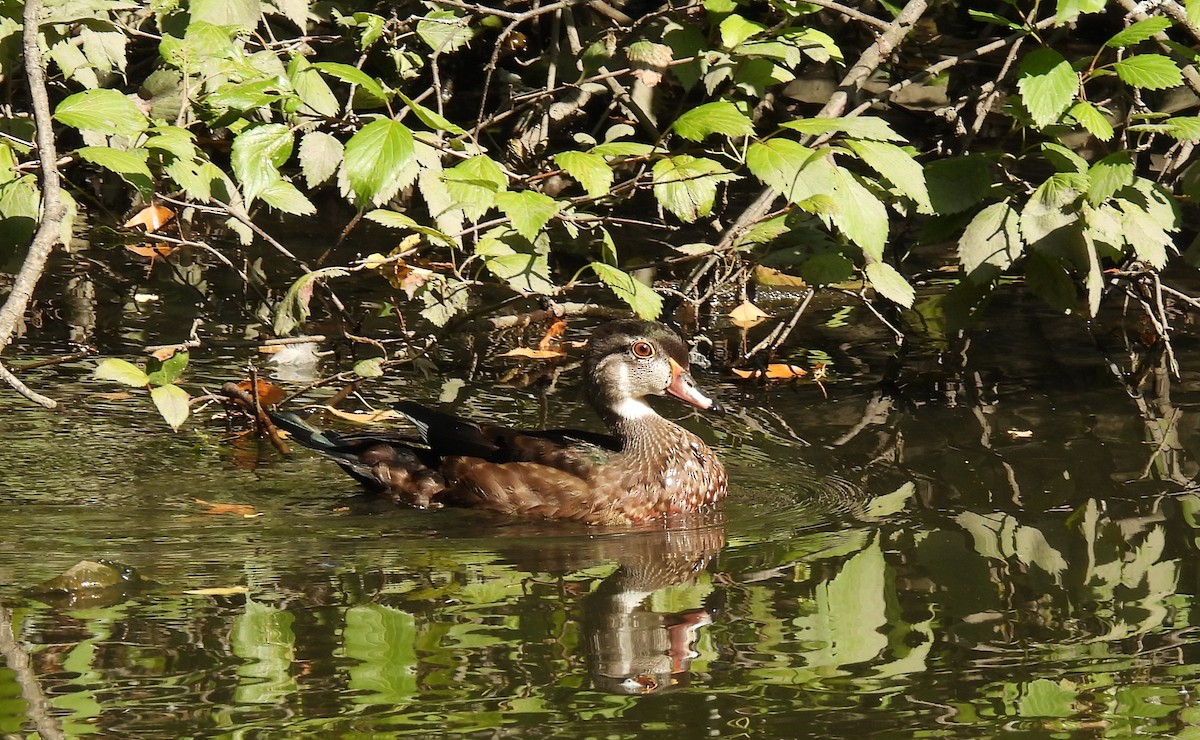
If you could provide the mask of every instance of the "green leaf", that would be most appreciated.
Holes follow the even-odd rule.
[[[976,205],[986,197],[991,189],[993,181],[988,160],[980,156],[968,156],[932,161],[925,169],[925,175],[933,208],[939,215],[948,215],[962,212]]]
[[[526,239],[532,242],[544,226],[558,211],[558,203],[552,198],[542,193],[526,190],[524,191],[499,193],[496,197],[496,205],[510,220],[514,229]]]
[[[149,123],[146,117],[130,99],[115,90],[107,89],[96,89],[73,94],[62,100],[56,108],[53,117],[61,123],[81,130],[92,131],[108,135],[136,136],[147,129]]]
[[[1008,269],[1023,252],[1023,243],[1019,229],[1019,215],[1005,201],[991,205],[976,214],[961,236],[958,243],[959,259],[968,275],[984,264],[993,265],[1001,271]]]
[[[342,171],[349,188],[359,202],[379,204],[389,200],[403,183],[404,169],[414,157],[415,149],[412,133],[407,127],[395,120],[383,118],[367,124],[346,143]]]
[[[598,276],[617,296],[623,300],[643,319],[652,320],[657,319],[662,310],[663,300],[651,287],[637,280],[633,276],[614,266],[598,262],[592,262],[591,266]]]
[[[748,39],[765,31],[766,27],[761,24],[748,20],[737,14],[732,14],[722,20],[719,26],[722,47],[728,50],[732,49]]]
[[[531,242],[505,227],[501,227],[488,232],[476,243],[475,254],[483,258],[485,267],[495,276],[506,281],[512,289],[523,294],[551,295],[559,290],[550,278],[548,261],[549,241],[543,237]]]
[[[289,127],[283,124],[266,124],[243,130],[232,142],[231,161],[234,173],[242,185],[243,195],[248,206],[267,187],[281,178],[278,168],[290,157],[293,147],[293,134]]]
[[[227,84],[208,94],[204,99],[205,103],[211,107],[245,111],[269,106],[282,97],[278,91],[278,82],[274,79],[252,81],[238,84]]]
[[[330,267],[307,273],[296,280],[276,307],[273,328],[277,335],[285,336],[306,320],[310,313],[309,306],[315,285],[321,280],[348,275],[348,271],[343,268]]]
[[[835,190],[832,197],[837,208],[830,217],[842,232],[876,262],[881,260],[889,229],[889,222],[886,207],[873,193],[860,183],[852,173],[840,167],[836,167],[834,172]]]
[[[350,65],[333,62],[318,62],[311,65],[323,72],[344,82],[354,85],[368,93],[382,103],[390,99],[390,94],[379,81],[357,68]]]
[[[912,307],[915,296],[914,289],[891,265],[883,262],[872,262],[866,265],[865,273],[872,287],[881,295],[895,303],[907,308]]]
[[[653,166],[654,195],[662,206],[685,222],[690,222],[711,212],[715,200],[717,183],[737,178],[717,162],[711,159],[694,157],[690,155],[678,155],[660,160]]]
[[[441,54],[454,52],[469,42],[475,36],[475,31],[467,25],[467,18],[449,11],[433,11],[425,14],[416,27],[417,35],[436,53]]]
[[[327,117],[336,116],[340,109],[339,101],[321,75],[319,70],[298,53],[290,60],[287,71],[288,78],[299,100],[308,108],[310,113]]]
[[[486,155],[476,155],[442,172],[442,178],[456,208],[461,208],[469,220],[477,220],[495,204],[497,194],[507,189],[507,178],[500,166]]]
[[[1165,30],[1173,25],[1170,19],[1160,16],[1152,16],[1136,22],[1111,37],[1104,45],[1110,48],[1119,48],[1133,45],[1144,41]]]
[[[1097,13],[1104,9],[1107,0],[1058,0],[1056,15],[1056,20],[1059,25],[1072,21],[1082,13]]]
[[[156,149],[167,152],[179,159],[190,159],[198,154],[194,134],[186,129],[171,125],[155,126],[148,130],[148,136],[145,142],[145,147],[149,149]]]
[[[805,167],[818,155],[815,151],[792,140],[780,137],[751,144],[747,151],[746,162],[749,169],[759,180],[776,190],[790,202],[797,203],[819,192],[827,193],[832,192],[832,186],[814,188],[812,182],[804,176]]]
[[[178,350],[165,360],[160,361],[155,358],[149,363],[151,369],[147,374],[148,384],[159,386],[174,383],[182,374],[188,364],[190,356],[187,350]]]
[[[145,149],[119,150],[104,146],[97,147],[82,147],[74,153],[85,161],[95,164],[116,173],[148,197],[153,191],[152,175],[147,165],[149,152]]]
[[[146,373],[139,368],[124,360],[113,358],[108,358],[101,361],[97,366],[93,374],[96,379],[116,381],[132,387],[146,387],[149,383],[149,378]]]
[[[1088,200],[1092,205],[1099,205],[1123,187],[1132,184],[1134,176],[1134,165],[1127,151],[1117,151],[1103,158],[1091,165],[1088,172],[1089,183],[1087,192]]]
[[[248,30],[253,29],[258,25],[262,11],[261,0],[191,0],[188,7],[191,22],[206,22],[215,26],[237,26]]]
[[[1089,165],[1085,159],[1070,149],[1054,142],[1042,142],[1041,147],[1042,152],[1058,172],[1075,173],[1086,173]]]
[[[261,200],[276,209],[292,215],[311,215],[315,213],[316,209],[312,202],[304,195],[290,182],[284,179],[279,179],[262,190],[259,194]]]
[[[190,411],[189,406],[190,397],[186,391],[173,383],[151,388],[151,397],[161,416],[174,430],[178,430],[187,419]]]
[[[362,378],[369,378],[382,377],[384,373],[382,366],[385,358],[381,357],[374,357],[360,361],[354,365],[353,371]]]
[[[420,121],[432,130],[439,131],[445,131],[454,135],[463,135],[467,132],[458,125],[453,123],[437,112],[418,103],[397,90],[398,95]]]
[[[1107,119],[1097,107],[1090,103],[1081,101],[1071,107],[1068,113],[1073,118],[1090,133],[1101,141],[1110,141],[1114,135],[1114,129]]]
[[[1194,116],[1177,116],[1166,119],[1165,124],[1169,127],[1168,134],[1181,141],[1190,142],[1195,142],[1200,141],[1200,117]]]
[[[1031,250],[1024,263],[1026,283],[1033,292],[1054,309],[1065,312],[1076,308],[1078,301],[1076,285],[1064,263],[1059,259],[1039,250]]]
[[[753,126],[750,118],[740,111],[734,103],[727,101],[716,101],[690,109],[678,117],[672,126],[676,134],[693,141],[701,141],[709,135],[715,133],[730,137],[743,137],[753,133]]]
[[[781,127],[812,135],[817,135],[835,132],[841,132],[854,138],[884,141],[905,141],[904,138],[891,129],[890,125],[880,118],[855,116],[843,118],[816,118],[804,119],[782,123]]]
[[[344,148],[341,142],[331,135],[320,131],[313,131],[303,135],[298,154],[300,165],[307,187],[311,189],[325,182],[336,173],[344,155]]]
[[[388,227],[410,230],[438,240],[448,246],[456,246],[455,241],[446,234],[434,228],[419,223],[407,215],[385,209],[377,209],[365,214],[367,219]]]
[[[1119,199],[1115,202],[1122,213],[1122,226],[1126,241],[1133,249],[1138,258],[1156,269],[1162,269],[1167,263],[1167,248],[1173,244],[1172,238],[1148,212],[1129,200]]]
[[[1074,204],[1087,184],[1086,178],[1077,174],[1060,172],[1051,176],[1037,188],[1021,212],[1021,233],[1026,244],[1033,245],[1057,230],[1078,220],[1078,212]]]
[[[1143,54],[1128,57],[1113,64],[1118,77],[1127,84],[1146,89],[1153,90],[1169,88],[1182,84],[1182,74],[1178,66],[1168,57],[1157,54]]]
[[[554,160],[557,165],[582,185],[589,196],[593,198],[598,198],[608,194],[615,176],[612,170],[603,157],[593,153],[576,151],[566,151],[555,155]]]
[[[1079,84],[1078,75],[1061,55],[1050,49],[1042,48],[1034,51],[1022,60],[1018,82],[1022,102],[1038,127],[1045,127],[1056,122],[1067,109],[1075,98]]]
[[[902,511],[909,501],[914,496],[916,491],[915,484],[911,481],[903,484],[896,491],[873,498],[867,504],[867,513],[869,517],[880,518],[885,517]]]
[[[869,166],[889,181],[903,193],[917,204],[919,213],[929,214],[933,212],[923,170],[920,164],[902,148],[890,143],[875,141],[850,139],[845,144]]]

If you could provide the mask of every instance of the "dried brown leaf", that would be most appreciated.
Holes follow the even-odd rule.
[[[764,377],[769,380],[790,380],[806,376],[809,371],[799,366],[781,363],[770,363],[765,370],[747,370],[734,368],[732,372],[739,377],[748,379]]]
[[[744,329],[748,329],[762,322],[764,319],[769,318],[769,314],[766,313],[753,304],[747,301],[732,310],[728,315],[731,321],[734,325]]]
[[[240,516],[244,518],[253,518],[263,515],[255,511],[253,506],[237,504],[228,504],[211,502],[196,498],[194,501],[198,504],[207,508],[199,513],[209,515],[232,514]]]
[[[249,589],[244,586],[232,586],[230,587],[215,587],[187,590],[183,591],[183,594],[205,596],[215,596],[236,595],[249,593]]]
[[[283,389],[258,377],[256,380],[258,398],[261,405],[266,406],[271,406],[280,402],[286,395]],[[245,379],[238,383],[238,387],[247,393],[253,395],[251,389],[251,383],[249,379]]]
[[[359,413],[343,411],[327,405],[320,407],[325,411],[338,418],[352,423],[365,425],[377,423],[383,421],[392,421],[405,418],[400,413],[390,409],[386,409],[365,413]]]
[[[126,222],[123,228],[132,228],[136,226],[144,226],[147,232],[156,231],[171,220],[175,214],[168,208],[156,204],[152,204],[145,207]]]

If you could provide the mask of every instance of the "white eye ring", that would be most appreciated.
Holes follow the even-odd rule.
[[[653,357],[655,353],[654,346],[645,341],[637,341],[631,345],[630,352],[636,357],[643,359],[647,359]]]

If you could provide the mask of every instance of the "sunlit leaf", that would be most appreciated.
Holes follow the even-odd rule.
[[[808,134],[817,135],[836,132],[840,132],[855,138],[885,141],[905,141],[904,137],[896,133],[887,122],[880,118],[869,116],[856,116],[841,118],[812,118],[780,123],[782,127]]]
[[[385,358],[381,357],[374,357],[358,361],[354,367],[354,372],[361,377],[368,378],[382,377],[384,375],[383,364]]]
[[[747,370],[749,369],[732,368],[732,373],[740,378],[751,379],[763,378],[774,381],[792,380],[808,375],[809,371],[801,366],[783,363],[769,363],[765,370],[757,369]]]
[[[379,81],[357,68],[346,64],[334,62],[316,62],[312,66],[331,76],[356,86],[366,91],[374,98],[382,103],[388,100],[390,96],[383,86]]]
[[[153,203],[146,206],[123,224],[123,228],[132,228],[138,226],[143,226],[147,232],[154,232],[170,221],[175,214],[168,208]]]
[[[477,220],[495,204],[497,194],[507,189],[508,180],[499,164],[486,155],[476,155],[442,172],[442,180],[455,205],[463,211],[469,220]]]
[[[162,359],[155,357],[151,362],[147,374],[149,382],[153,385],[159,386],[174,383],[183,373],[189,362],[189,352],[185,350],[175,350],[169,355]]]
[[[835,167],[833,173],[835,188],[832,195],[836,208],[831,215],[832,220],[845,235],[868,255],[877,261],[882,259],[883,251],[889,233],[889,222],[887,210],[884,204],[850,172],[841,167]]]
[[[101,361],[96,368],[93,374],[95,378],[103,380],[112,380],[133,387],[146,387],[149,383],[149,379],[146,373],[139,368],[124,360],[116,358],[108,358]]]
[[[496,197],[496,205],[509,219],[514,229],[525,238],[532,242],[541,230],[558,211],[558,203],[552,198],[544,194],[528,190],[500,192]]]
[[[1088,187],[1087,194],[1089,202],[1096,206],[1102,203],[1123,187],[1132,184],[1134,177],[1134,165],[1128,152],[1119,151],[1108,155],[1092,164],[1088,172]]]
[[[557,287],[551,279],[548,259],[550,242],[544,234],[532,242],[520,236],[514,231],[502,227],[488,232],[476,243],[475,254],[483,258],[484,264],[493,275],[507,282],[512,289],[524,294],[551,295],[557,291]]]
[[[590,152],[566,151],[555,155],[554,159],[556,164],[582,185],[589,196],[593,198],[598,198],[608,194],[614,179],[613,170],[601,156]]]
[[[753,125],[749,117],[738,109],[736,105],[729,101],[717,101],[691,108],[679,116],[672,125],[672,129],[680,136],[693,141],[700,141],[710,135],[715,133],[730,137],[743,137],[753,133]]]
[[[469,42],[475,36],[475,31],[467,25],[467,18],[449,11],[432,11],[424,14],[416,26],[417,35],[436,53],[441,54],[454,52]]]
[[[346,143],[342,168],[351,191],[361,203],[380,204],[390,199],[401,185],[405,167],[413,159],[415,152],[413,136],[407,127],[395,120],[385,118],[369,122]]]
[[[147,196],[153,190],[152,175],[147,165],[148,152],[146,149],[120,150],[104,146],[80,147],[74,152],[80,158],[116,173]]]
[[[933,214],[923,168],[909,153],[897,146],[886,142],[850,139],[845,143],[853,151],[869,166],[889,181],[903,193],[917,204],[919,213]]]
[[[1110,48],[1119,48],[1133,45],[1144,41],[1169,28],[1173,25],[1171,20],[1162,16],[1152,16],[1134,23],[1112,36],[1104,45]]]
[[[1047,48],[1039,48],[1027,55],[1021,62],[1018,83],[1022,101],[1037,126],[1042,127],[1055,123],[1073,102],[1079,85],[1078,75],[1067,61],[1057,52]]]
[[[746,329],[750,328],[760,323],[771,316],[752,303],[746,301],[730,311],[728,315],[732,324],[741,328]]]
[[[454,135],[462,135],[466,133],[464,129],[450,121],[436,111],[418,103],[401,92],[397,91],[399,97],[422,123],[434,131],[444,131]]]
[[[326,181],[335,174],[343,158],[344,148],[340,141],[329,134],[319,131],[306,133],[301,141],[299,149],[299,161],[306,185],[311,189]]]
[[[912,306],[915,298],[915,293],[913,288],[903,276],[892,266],[883,262],[872,262],[866,265],[865,274],[872,287],[881,295],[899,305],[908,308]]]
[[[1008,269],[1023,252],[1024,244],[1021,238],[1018,215],[1007,202],[1000,202],[989,206],[978,213],[962,233],[958,243],[959,259],[968,275],[984,264],[990,264],[1002,271]]]
[[[1111,124],[1100,110],[1090,102],[1080,101],[1071,107],[1067,114],[1071,116],[1091,134],[1102,141],[1110,141],[1115,133]]]
[[[113,89],[95,89],[74,94],[65,98],[56,106],[53,117],[61,123],[82,130],[133,137],[147,129],[149,122],[144,114],[128,97]]]
[[[293,135],[291,129],[283,124],[265,124],[246,129],[235,138],[232,145],[231,162],[235,174],[242,186],[244,196],[248,204],[257,198],[264,189],[282,178],[278,169],[291,155],[293,148]]]
[[[1181,69],[1168,57],[1158,54],[1142,54],[1124,58],[1112,65],[1121,80],[1130,85],[1150,90],[1163,89],[1180,85],[1183,81]]]
[[[710,214],[715,201],[718,183],[737,178],[719,163],[711,159],[694,157],[690,155],[677,155],[659,160],[653,167],[654,185],[653,191],[657,200],[662,206],[686,223]]]
[[[190,398],[186,391],[174,384],[167,384],[151,388],[151,398],[165,421],[174,429],[178,430],[186,420],[190,411],[189,404]]]
[[[598,262],[592,262],[591,266],[598,276],[617,296],[623,300],[642,318],[652,320],[658,318],[662,310],[663,299],[651,287],[641,282],[626,272],[614,266]]]

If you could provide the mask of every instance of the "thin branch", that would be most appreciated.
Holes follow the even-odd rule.
[[[29,655],[17,641],[13,629],[11,616],[7,608],[0,604],[0,654],[4,657],[5,663],[14,675],[22,696],[26,703],[26,714],[33,723],[38,734],[45,740],[57,740],[66,736],[51,715],[49,702],[38,681]],[[38,0],[29,0],[40,4]]]
[[[44,65],[39,45],[39,19],[42,7],[42,0],[27,0],[23,10],[23,44],[26,71],[31,96],[42,177],[41,209],[42,218],[10,293],[0,311],[0,352],[10,344],[16,330],[23,317],[54,246],[60,241],[60,232],[66,209],[61,199],[59,174],[55,164],[57,156],[51,120],[50,104],[46,89]],[[24,397],[46,408],[56,408],[55,401],[28,388],[1,364],[0,377]]]
[[[890,24],[886,21],[854,9],[845,5],[829,0],[805,0],[806,4],[822,7],[836,12],[849,18],[877,28],[885,32],[889,29]]]

